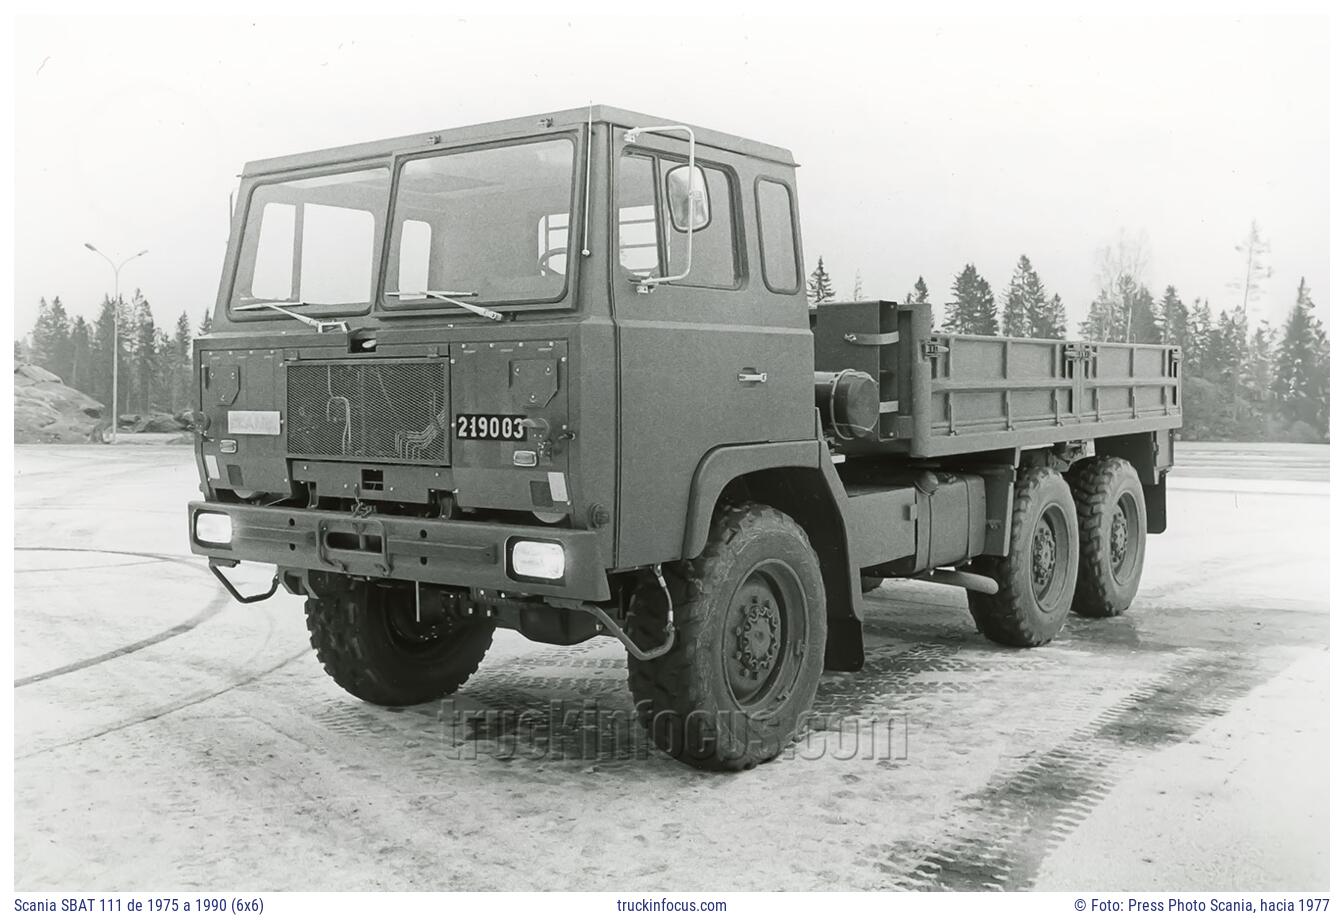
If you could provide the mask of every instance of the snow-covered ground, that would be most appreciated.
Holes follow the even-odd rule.
[[[740,775],[702,775],[649,751],[629,726],[622,653],[612,639],[558,650],[500,632],[478,675],[451,702],[384,711],[347,697],[323,675],[308,646],[298,599],[284,595],[251,608],[234,605],[185,546],[184,503],[197,493],[189,448],[128,444],[18,447],[16,457],[15,884],[19,890],[616,889],[627,891],[899,888],[1322,889],[1328,886],[1326,449],[1294,445],[1251,451],[1182,444],[1169,496],[1169,533],[1150,539],[1145,586],[1128,616],[1102,622],[1073,618],[1057,642],[1032,652],[993,648],[975,633],[959,590],[889,582],[866,603],[870,662],[861,674],[827,674],[818,700],[817,733],[784,759]]]

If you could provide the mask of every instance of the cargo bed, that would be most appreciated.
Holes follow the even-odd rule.
[[[1181,423],[1180,349],[1176,346],[1052,340],[936,333],[932,330],[930,305],[871,301],[823,304],[814,314],[815,367],[819,371],[857,370],[878,380],[881,408],[879,426],[870,434],[845,438],[836,446],[846,454],[898,454],[913,457],[933,457],[1180,428]]]

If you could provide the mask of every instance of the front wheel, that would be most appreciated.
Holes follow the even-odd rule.
[[[813,702],[822,672],[826,633],[825,593],[818,559],[804,531],[792,518],[770,507],[753,503],[723,508],[717,515],[704,553],[688,563],[675,593],[684,596],[674,607],[676,641],[669,653],[647,662],[629,658],[629,683],[641,721],[656,745],[681,761],[703,769],[741,770],[776,757],[798,733]],[[650,601],[640,601],[632,619],[632,633],[647,648],[663,628]]]
[[[985,637],[999,644],[1023,648],[1047,644],[1059,633],[1068,614],[1078,578],[1079,554],[1078,521],[1070,488],[1059,473],[1046,467],[1032,467],[1021,474],[1016,485],[1007,557],[979,557],[973,570],[994,578],[1000,588],[995,595],[968,592],[968,606],[978,628]]]
[[[459,622],[439,613],[418,610],[415,597],[416,585],[409,582],[379,583],[353,581],[339,591],[307,600],[305,607],[311,644],[329,676],[347,692],[368,702],[386,706],[404,706],[429,702],[452,694],[474,673],[493,639],[493,624],[487,621]]]

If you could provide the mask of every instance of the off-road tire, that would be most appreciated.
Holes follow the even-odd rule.
[[[825,594],[820,565],[805,532],[791,517],[766,505],[750,503],[722,507],[717,513],[702,555],[669,571],[674,604],[675,643],[667,654],[649,661],[628,658],[629,684],[640,720],[655,745],[677,759],[703,770],[742,770],[774,758],[799,734],[813,703],[823,667],[826,636]],[[667,605],[657,587],[637,593],[629,632],[641,648],[653,648],[663,639]],[[770,663],[751,671],[744,658]],[[759,680],[758,689],[742,688]]]
[[[863,594],[867,594],[877,589],[884,583],[885,579],[877,576],[866,576],[860,575],[861,590]]]
[[[433,701],[452,694],[476,671],[493,639],[493,623],[469,623],[418,647],[394,634],[387,605],[404,601],[399,592],[357,581],[352,587],[335,594],[308,599],[304,607],[311,644],[328,675],[341,687],[359,699],[385,706],[407,706]]]
[[[1138,590],[1145,558],[1147,527],[1146,510],[1141,482],[1131,463],[1116,457],[1094,457],[1080,462],[1071,469],[1068,475],[1077,510],[1080,538],[1080,570],[1073,600],[1073,610],[1082,616],[1100,618],[1117,616],[1129,608]]]
[[[1006,557],[980,556],[972,566],[973,571],[994,578],[1000,589],[994,596],[968,590],[968,607],[979,631],[992,642],[1013,647],[1033,647],[1045,644],[1056,638],[1068,615],[1077,580],[1079,552],[1077,517],[1069,487],[1061,475],[1048,467],[1034,467],[1024,470],[1017,480],[1013,505],[1009,551]],[[1049,527],[1052,559],[1044,598],[1036,585],[1038,530],[1043,526]]]

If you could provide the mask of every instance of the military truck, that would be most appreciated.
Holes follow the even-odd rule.
[[[328,675],[356,698],[386,706],[421,704],[452,694],[476,671],[498,627],[559,646],[610,636],[624,645],[635,706],[653,744],[688,763],[708,769],[744,769],[776,756],[803,727],[824,669],[857,670],[864,664],[863,593],[887,579],[921,579],[964,588],[974,625],[991,643],[1037,647],[1058,635],[1068,613],[1104,618],[1125,612],[1138,590],[1148,534],[1165,530],[1165,480],[1182,411],[1177,347],[956,335],[935,330],[929,306],[880,300],[808,307],[793,158],[787,149],[602,105],[252,162],[242,175],[211,334],[197,341],[197,458],[204,500],[189,503],[189,543],[240,602],[257,602],[281,587],[303,597],[312,644]],[[276,566],[269,592],[245,597],[222,571],[244,560]]]

